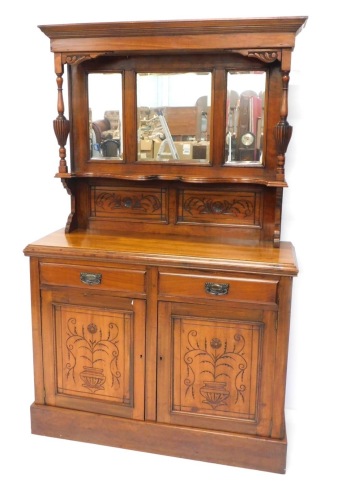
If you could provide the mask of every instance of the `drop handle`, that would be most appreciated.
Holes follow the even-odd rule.
[[[102,276],[102,274],[100,273],[95,273],[81,272],[80,275],[80,279],[82,283],[90,285],[97,285],[101,284]]]
[[[219,296],[220,295],[227,295],[229,292],[229,284],[226,283],[222,284],[210,282],[206,282],[205,285],[205,289],[206,293]]]

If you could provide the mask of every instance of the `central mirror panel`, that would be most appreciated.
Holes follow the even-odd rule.
[[[212,76],[210,72],[190,73],[137,73],[137,125],[138,161],[145,161],[198,163],[207,164],[210,160],[211,91],[212,85]]]
[[[263,160],[264,121],[266,73],[262,71],[233,72],[229,71],[227,75],[226,134],[226,140],[225,157],[226,163],[239,162],[245,162],[262,164]]]

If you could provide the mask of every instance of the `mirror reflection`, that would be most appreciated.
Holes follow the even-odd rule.
[[[167,74],[141,73],[137,74],[137,107],[138,157],[140,161],[171,161],[202,163],[209,163],[211,108],[211,73],[189,73]]]
[[[90,157],[93,159],[122,159],[123,155],[122,132],[122,75],[118,73],[90,73],[88,77],[89,122],[89,137]]]
[[[226,163],[235,162],[239,162],[262,163],[263,147],[264,113],[264,104],[266,77],[265,72],[253,71],[247,72],[229,72],[227,76],[226,141],[225,157]]]

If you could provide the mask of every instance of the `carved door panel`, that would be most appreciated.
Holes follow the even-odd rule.
[[[159,381],[158,400],[158,421],[220,430],[264,435],[268,436],[271,428],[273,378],[276,341],[275,324],[276,315],[274,311],[233,308],[221,306],[190,305],[161,302],[160,307],[159,357],[158,370]]]
[[[136,419],[144,419],[144,352],[145,330],[145,306],[143,301],[77,292],[42,291],[43,310],[42,323],[44,372],[45,382],[46,404],[106,414],[128,417]]]

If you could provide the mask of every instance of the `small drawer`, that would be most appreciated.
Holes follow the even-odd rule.
[[[177,296],[181,297],[220,300],[248,302],[269,303],[276,303],[278,280],[268,280],[262,279],[230,277],[225,275],[208,275],[162,272],[164,273],[160,273],[159,290],[161,295],[167,298]]]
[[[92,266],[68,265],[41,262],[40,267],[40,279],[41,285],[76,287],[91,289],[128,292],[145,294],[145,276],[146,274],[144,270],[113,268]]]

